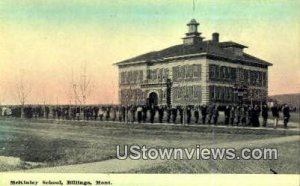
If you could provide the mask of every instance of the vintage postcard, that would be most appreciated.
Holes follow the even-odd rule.
[[[138,0],[88,0],[1,0],[0,8],[0,186],[48,185],[152,185],[239,185],[247,181],[247,185],[275,185],[286,186],[299,185],[300,165],[300,24],[300,1],[292,0]]]

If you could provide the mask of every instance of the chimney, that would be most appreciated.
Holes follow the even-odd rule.
[[[214,43],[218,43],[219,41],[219,33],[213,33],[212,36],[212,42]]]

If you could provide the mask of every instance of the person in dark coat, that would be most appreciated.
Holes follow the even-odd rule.
[[[235,114],[235,109],[236,109],[233,105],[230,110],[230,124],[233,125],[234,124]]]
[[[62,114],[61,115],[62,111],[61,113],[61,107],[58,107],[57,110],[57,118],[60,119]]]
[[[252,106],[249,106],[247,114],[248,118],[248,126],[252,126],[253,124],[253,114],[254,110]]]
[[[176,123],[177,115],[177,108],[173,107],[175,108],[172,108],[172,118],[174,125]]]
[[[207,110],[207,106],[205,105],[204,104],[201,108],[202,122],[202,124],[205,124],[206,122]]]
[[[107,107],[106,110],[106,117],[105,118],[107,122],[110,118],[110,107]]]
[[[260,113],[260,109],[258,105],[255,105],[254,110],[252,113],[253,113],[252,120],[253,118],[253,126],[255,127],[259,127],[260,125],[259,119]]]
[[[79,120],[80,120],[80,117],[81,109],[82,108],[78,107],[76,108],[76,112],[75,116],[76,114],[76,119]]]
[[[122,122],[122,116],[123,118],[122,111],[122,107],[124,106],[120,105],[118,108],[118,114],[119,112],[118,117],[119,122]]]
[[[212,124],[211,123],[212,120],[215,107],[214,105],[210,105],[208,108],[208,124]]]
[[[135,122],[136,122],[136,116],[137,106],[133,105],[132,112],[132,121]]]
[[[138,123],[142,123],[141,122],[143,118],[143,110],[142,106],[138,106],[137,109],[137,115]]]
[[[279,109],[277,104],[274,104],[274,105],[271,109],[274,120],[274,129],[276,129],[278,125],[279,115]]]
[[[190,124],[191,120],[192,113],[191,108],[190,106],[187,106],[186,110],[187,120],[187,124]]]
[[[265,103],[262,107],[262,113],[263,123],[263,127],[266,127],[267,123],[269,109],[267,105]]]
[[[241,110],[241,122],[242,126],[246,126],[246,122],[247,118],[246,120],[247,116],[247,111],[246,107],[242,107]]]
[[[143,122],[145,123],[147,120],[147,115],[148,107],[147,106],[143,106],[143,111],[142,109],[143,115]]]
[[[178,108],[180,119],[180,123],[183,124],[184,116],[184,111],[182,107],[181,106]]]
[[[230,114],[230,110],[231,108],[228,104],[225,108],[224,112],[225,120],[224,122],[226,126],[227,125],[229,124]]]
[[[120,116],[121,121],[125,122],[126,120],[126,106],[122,105],[121,108],[121,112],[120,110],[121,114],[120,113],[121,118]]]
[[[159,106],[158,111],[159,119],[159,123],[162,123],[163,122],[164,112],[164,108],[161,106]]]
[[[219,113],[219,106],[218,105],[214,107],[212,119],[213,119],[213,124],[216,125],[218,121]]]
[[[170,106],[168,106],[167,109],[167,123],[170,123],[172,112],[172,110]]]
[[[150,122],[153,123],[154,123],[154,121],[156,110],[154,106],[151,106],[150,111]]]
[[[97,120],[99,108],[97,107],[93,107],[93,110],[94,120]]]
[[[288,128],[287,127],[289,121],[290,115],[290,109],[288,105],[286,103],[283,108],[283,114],[284,124],[284,128]]]
[[[49,117],[50,110],[48,106],[46,107],[45,108],[45,114],[47,120]]]
[[[197,105],[194,109],[194,111],[195,123],[198,124],[199,118],[199,108]]]
[[[240,124],[241,116],[241,110],[239,106],[237,106],[235,110],[235,122],[237,126]]]

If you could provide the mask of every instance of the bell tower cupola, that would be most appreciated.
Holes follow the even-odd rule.
[[[194,19],[193,19],[187,24],[188,28],[188,32],[187,32],[185,37],[183,39],[183,43],[187,45],[190,45],[198,43],[202,41],[203,39],[203,37],[201,37],[201,33],[197,31],[199,30],[198,29],[199,23]]]

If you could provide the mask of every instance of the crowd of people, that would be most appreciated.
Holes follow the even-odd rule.
[[[112,121],[116,121],[130,123],[170,123],[187,125],[192,124],[211,124],[216,125],[220,124],[242,126],[250,126],[257,127],[261,126],[260,122],[262,122],[263,127],[267,127],[267,120],[273,118],[273,128],[278,128],[278,121],[280,116],[280,112],[282,112],[284,127],[287,128],[290,116],[290,109],[288,105],[280,106],[276,104],[270,108],[266,105],[258,106],[259,105],[250,106],[246,105],[242,106],[236,106],[230,105],[224,106],[220,106],[216,104],[210,104],[212,105],[186,106],[175,106],[171,107],[165,106],[160,106],[130,105],[126,106],[122,105],[98,106],[85,106],[81,107],[77,106],[27,106],[21,111],[19,107],[17,107],[11,110],[11,115],[16,116],[21,116],[27,118],[40,118],[53,119],[76,120],[89,120]],[[224,119],[219,119],[220,112],[224,113]],[[2,116],[3,114],[3,108],[2,110]],[[260,117],[263,119],[260,121]]]

